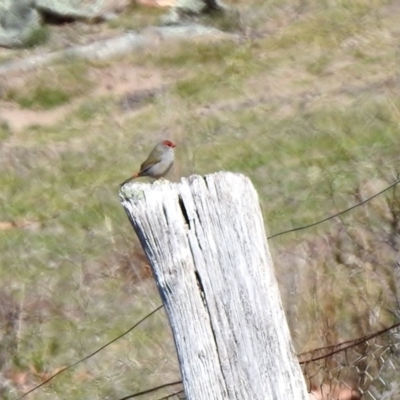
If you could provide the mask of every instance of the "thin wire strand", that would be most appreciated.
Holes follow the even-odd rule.
[[[145,390],[141,392],[136,393],[131,395],[129,395],[118,400],[125,400],[130,399],[141,396],[142,395],[151,393],[170,386],[174,386],[180,384],[182,384],[182,381],[178,381],[174,382],[168,383],[149,389]]]
[[[157,400],[167,400],[175,396],[179,399],[181,399],[181,397],[179,395],[184,393],[184,390],[180,390],[178,391],[173,393],[165,396]]]
[[[377,337],[394,329],[400,327],[400,321],[388,327],[383,329],[356,339],[347,341],[334,345],[323,347],[316,349],[303,353],[297,355],[298,357],[324,350],[330,350],[329,352],[320,356],[312,357],[306,360],[298,362],[300,365],[321,360],[330,357],[335,354],[345,351],[349,349],[365,342],[373,338]]]
[[[57,376],[70,369],[92,357],[101,351],[105,348],[118,340],[130,332],[147,319],[162,308],[164,306],[162,304],[144,317],[134,325],[126,331],[99,348],[95,351],[81,359],[72,364],[71,364],[64,368],[59,371],[43,382],[22,395],[15,400],[19,400],[25,397],[29,394],[35,391],[46,384]]]
[[[284,234],[301,230],[313,227],[327,221],[336,217],[344,214],[356,208],[365,204],[400,183],[400,180],[398,180],[381,191],[366,199],[348,208],[330,216],[310,224],[283,231],[272,235],[266,238],[271,239]]]

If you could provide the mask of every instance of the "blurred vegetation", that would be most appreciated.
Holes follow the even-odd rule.
[[[250,177],[258,190],[269,234],[316,221],[351,205],[398,179],[398,146],[400,111],[397,38],[400,8],[395,0],[330,0],[238,1],[227,2],[240,11],[239,38],[228,40],[198,40],[167,43],[100,64],[70,60],[35,72],[7,76],[0,86],[2,113],[14,108],[40,112],[45,116],[69,106],[51,125],[34,124],[17,130],[4,114],[0,127],[0,216],[0,291],[8,294],[21,309],[16,330],[18,345],[11,361],[0,366],[11,381],[1,398],[12,398],[42,381],[45,376],[93,351],[127,329],[160,303],[149,269],[118,198],[118,184],[133,172],[157,140],[165,137],[177,142],[177,160],[170,178],[228,170],[242,172]],[[270,241],[285,308],[298,352],[350,339],[394,323],[398,314],[397,278],[393,273],[397,249],[399,191],[390,191],[370,205],[312,229],[286,235]],[[173,343],[164,314],[160,312],[131,334],[33,394],[32,399],[116,398],[179,378]],[[105,76],[112,76],[121,64],[128,70],[146,71],[145,79],[156,79],[155,84],[167,87],[132,110],[122,107],[122,97],[136,89],[126,78],[127,93],[105,90],[96,92]],[[138,29],[156,21],[162,11],[134,6],[126,13],[103,29]],[[223,26],[236,27],[236,22],[219,21]],[[50,49],[58,48],[53,38],[49,40]],[[74,37],[67,26],[67,38]]]
[[[88,93],[89,89],[93,87],[93,83],[88,79],[88,66],[79,61],[74,62],[70,62],[66,65],[61,65],[53,68],[45,73],[42,71],[37,72],[35,77],[31,77],[30,82],[22,82],[20,86],[10,86],[6,89],[3,98],[8,101],[14,102],[24,108],[37,109],[52,109],[69,102],[73,98],[79,97]]]

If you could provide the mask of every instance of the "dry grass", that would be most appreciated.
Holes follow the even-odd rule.
[[[313,221],[355,203],[359,191],[378,178],[390,183],[397,176],[400,105],[396,43],[400,8],[395,1],[283,1],[232,2],[240,11],[241,40],[220,42],[170,43],[105,63],[75,63],[48,67],[44,72],[9,77],[1,85],[1,115],[11,109],[67,110],[45,127],[39,123],[18,130],[4,123],[0,127],[0,180],[1,190],[0,273],[1,290],[21,308],[17,330],[18,348],[10,364],[1,366],[11,381],[1,398],[14,398],[52,372],[86,355],[125,330],[160,302],[138,245],[117,197],[118,183],[135,170],[154,142],[165,136],[177,142],[177,161],[171,179],[196,173],[203,174],[223,169],[243,172],[251,177],[260,195],[268,232],[272,233]],[[385,201],[333,223],[271,241],[287,313],[298,351],[347,339],[392,322],[396,295],[396,279],[391,272],[396,246],[383,247],[382,237],[389,242],[396,236],[395,221],[388,215]],[[35,393],[33,399],[90,398],[117,398],[179,377],[172,342],[165,318],[161,313],[117,343]],[[125,89],[95,92],[104,74],[123,64],[127,71],[150,71],[143,80],[155,79],[160,89],[132,109],[125,107],[124,98],[144,88],[127,78]],[[128,13],[120,23],[128,28]],[[111,29],[119,30],[118,20]],[[395,196],[390,206],[397,207]]]

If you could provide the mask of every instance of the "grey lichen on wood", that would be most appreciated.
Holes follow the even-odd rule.
[[[303,377],[291,344],[289,331],[282,306],[264,230],[264,225],[256,191],[248,178],[240,174],[218,173],[206,177],[194,176],[182,179],[180,183],[161,182],[157,184],[130,183],[120,191],[121,201],[149,259],[170,321],[177,349],[187,399],[238,399],[242,400],[289,399],[307,399],[307,393]]]

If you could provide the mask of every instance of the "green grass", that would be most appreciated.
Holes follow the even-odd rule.
[[[10,136],[11,132],[10,128],[7,122],[3,121],[2,122],[0,118],[0,141],[5,140]]]
[[[32,31],[30,35],[24,43],[24,47],[27,48],[33,48],[35,47],[44,45],[48,40],[50,35],[49,30],[47,26],[44,25]]]
[[[312,74],[318,76],[323,74],[329,66],[331,62],[332,58],[332,57],[325,55],[319,57],[311,62],[309,64],[307,67],[307,71]]]
[[[45,74],[41,74],[34,76],[21,87],[7,87],[4,96],[5,100],[17,103],[22,108],[45,110],[53,109],[87,93],[92,86],[92,83],[88,75],[88,66],[83,63],[77,61],[64,65],[55,66]]]
[[[77,360],[121,333],[160,303],[157,290],[150,280],[134,280],[135,272],[143,267],[140,247],[118,198],[118,184],[136,170],[156,141],[165,136],[177,142],[176,161],[170,179],[225,170],[241,172],[249,176],[258,191],[268,234],[314,222],[343,209],[380,190],[375,180],[390,182],[397,178],[400,97],[397,92],[397,50],[392,41],[397,31],[396,4],[384,1],[295,2],[288,0],[284,2],[234,2],[240,10],[244,28],[259,30],[259,34],[236,41],[170,43],[105,63],[86,63],[71,60],[28,75],[22,85],[15,85],[12,76],[4,87],[8,106],[26,107],[33,110],[57,110],[68,102],[77,106],[52,126],[14,130],[11,124],[0,124],[0,208],[1,222],[30,222],[36,225],[0,230],[0,288],[23,307],[25,315],[18,332],[19,347],[11,368],[26,373],[35,384],[41,379],[31,371],[50,372]],[[391,191],[368,206],[316,227],[270,240],[286,313],[297,316],[289,320],[297,351],[352,338],[392,323],[395,287],[391,271],[395,251],[388,245],[394,237],[390,230],[396,225],[387,209],[387,200],[396,211],[399,203]],[[180,377],[170,334],[164,315],[159,315],[77,368],[53,380],[52,384],[35,393],[35,399],[92,398],[118,398]],[[143,107],[130,112],[121,110],[119,93],[95,97],[92,91],[100,81],[94,78],[118,65],[147,71],[146,79],[156,72],[172,84]],[[158,12],[141,10],[143,21],[152,21]],[[113,21],[115,29],[131,22]],[[379,310],[376,321],[370,316]]]
[[[206,25],[214,26],[216,28],[225,32],[229,32],[236,33],[240,32],[243,28],[243,22],[241,19],[241,13],[234,7],[230,9],[220,10],[216,10],[212,12],[207,14],[202,18],[201,22]]]
[[[42,109],[51,109],[66,103],[71,99],[67,92],[61,89],[57,88],[38,86],[33,89],[30,93],[25,96],[19,97],[17,101],[21,107],[26,108],[32,108],[36,107]]]
[[[230,41],[225,42],[213,42],[209,43],[205,42],[193,43],[189,52],[185,43],[172,43],[171,47],[168,52],[166,51],[153,52],[152,54],[146,56],[145,62],[148,64],[158,65],[168,67],[189,67],[213,64],[219,65],[236,54],[243,54],[244,47],[239,47],[234,43]],[[241,57],[246,59],[246,55]]]
[[[129,6],[117,17],[119,18],[111,19],[108,23],[109,27],[114,28],[129,30],[133,30],[138,31],[150,26],[159,25],[162,17],[168,10],[167,8],[153,7],[149,7],[143,6],[139,4],[134,1],[131,1]]]

